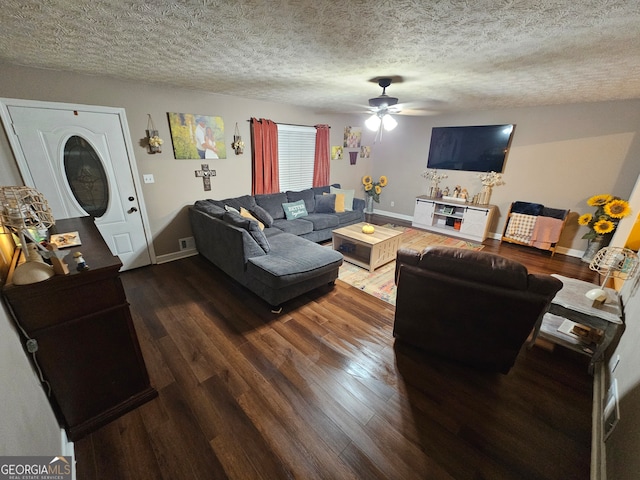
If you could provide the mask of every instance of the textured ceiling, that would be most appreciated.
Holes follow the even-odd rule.
[[[396,75],[404,81],[392,84],[386,93],[434,112],[640,98],[640,2],[636,0],[352,0],[244,0],[238,1],[196,0],[0,0],[0,62],[113,77],[311,107],[318,111],[356,112],[381,91],[371,78]]]

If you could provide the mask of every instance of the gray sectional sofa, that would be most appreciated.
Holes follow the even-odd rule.
[[[336,228],[364,221],[364,200],[350,197],[348,190],[343,190],[337,185],[313,188],[297,192],[292,191],[252,196],[248,195],[222,200],[199,200],[189,210],[190,221],[198,252],[227,274],[276,308],[288,300],[319,287],[334,282],[343,259],[341,253],[315,243],[331,239],[331,232]],[[343,212],[335,212],[336,193],[342,194],[349,204]]]

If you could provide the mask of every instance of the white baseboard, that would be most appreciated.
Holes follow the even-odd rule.
[[[569,256],[580,258],[584,253],[584,251],[575,249],[569,249],[562,247],[558,247],[556,250],[557,253],[563,254]]]
[[[383,210],[374,209],[373,214],[381,215],[387,217],[395,218],[411,222],[413,221],[413,216],[405,215],[392,212],[383,211]]]
[[[593,400],[592,403],[592,436],[591,459],[590,480],[606,480],[606,451],[604,442],[603,421],[604,402],[606,391],[605,379],[606,379],[604,362],[597,362],[594,368]]]
[[[168,254],[156,256],[156,263],[160,264],[169,262],[192,256],[198,255],[198,251],[195,249],[187,249],[181,251],[175,252]]]

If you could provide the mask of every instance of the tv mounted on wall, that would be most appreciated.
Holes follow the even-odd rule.
[[[427,168],[436,169],[484,172],[494,171],[503,172],[504,164],[511,142],[515,126],[510,124],[502,125],[472,126],[432,127],[431,141],[427,164]]]

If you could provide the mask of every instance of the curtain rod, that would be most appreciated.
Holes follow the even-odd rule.
[[[281,122],[275,122],[273,123],[279,124],[292,126],[309,127],[315,127],[315,125],[306,125],[296,124],[292,124]],[[251,119],[248,119],[247,122],[251,122]],[[328,127],[331,128],[331,126]]]

